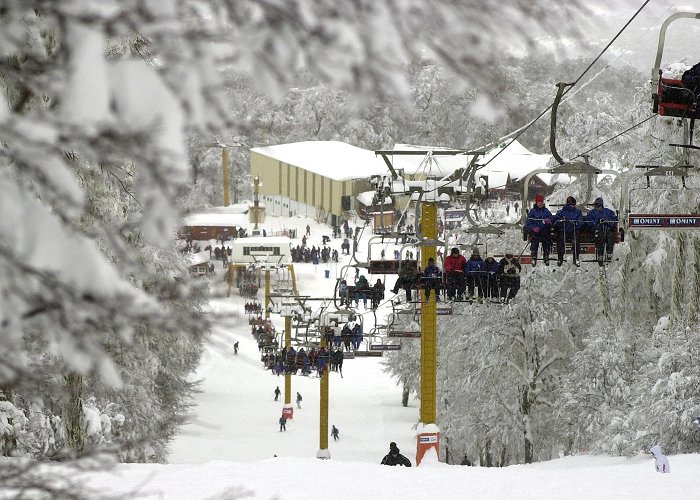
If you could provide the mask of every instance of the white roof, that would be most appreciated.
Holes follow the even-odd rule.
[[[366,191],[358,194],[356,198],[361,203],[366,206],[371,206],[374,198],[374,195],[378,192],[374,191]],[[393,203],[391,197],[386,197],[384,201],[386,205]]]
[[[254,148],[251,151],[335,180],[347,180],[365,178],[387,172],[387,167],[382,158],[375,155],[373,151],[362,149],[340,141],[309,141]]]
[[[513,141],[501,154],[503,147],[494,148],[477,162],[486,166],[478,170],[477,175],[488,175],[490,188],[502,188],[506,183],[509,173],[512,180],[516,181],[523,178],[534,170],[548,168],[552,158],[551,154],[540,154],[532,153],[517,141]],[[536,176],[548,185],[552,185],[554,174],[543,173]]]
[[[248,209],[248,204],[244,204],[232,205],[228,207],[218,206],[220,207],[212,207],[188,214],[183,217],[184,226],[209,226],[228,227],[235,226],[237,227],[246,226],[250,223],[249,216],[245,213]]]
[[[250,149],[252,151],[318,174],[337,180],[344,180],[365,178],[375,175],[388,175],[388,169],[383,159],[373,152],[338,141],[309,141]],[[495,148],[477,161],[482,165],[496,158],[478,172],[482,174],[488,174],[490,187],[498,188],[504,185],[509,173],[513,180],[521,179],[533,170],[547,168],[552,156],[548,154],[536,154],[529,151],[517,141],[513,141],[502,154],[495,155],[504,148]],[[426,157],[422,155],[411,156],[397,155],[389,158],[395,169],[403,169],[406,175],[423,174],[435,178],[441,178],[453,174],[457,169],[467,167],[473,156],[465,155],[444,156],[434,155],[431,161],[426,161]],[[427,150],[437,152],[451,149],[442,147],[395,144],[394,150]],[[554,181],[551,174],[538,174],[539,178],[549,186]]]
[[[192,266],[208,263],[210,260],[210,255],[209,251],[201,251],[203,252],[194,253],[189,255],[189,265]]]

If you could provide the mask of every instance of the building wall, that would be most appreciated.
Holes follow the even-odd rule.
[[[317,209],[322,209],[332,215],[339,217],[343,214],[341,203],[341,197],[348,194],[351,198],[351,208],[356,208],[357,204],[355,196],[361,192],[371,189],[368,181],[362,180],[347,180],[341,181],[308,171],[296,166],[287,164],[253,151],[250,151],[250,158],[251,174],[259,177],[262,183],[260,193],[272,209],[270,213],[274,215],[292,215],[296,213],[315,217]]]

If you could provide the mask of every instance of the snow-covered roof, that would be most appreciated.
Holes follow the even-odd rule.
[[[383,160],[372,151],[356,147],[340,141],[309,141],[254,148],[251,151],[335,180],[347,180],[364,178],[387,173],[387,167]]]
[[[337,180],[363,179],[375,175],[388,175],[388,169],[383,159],[373,152],[338,141],[308,141],[250,149],[252,151],[318,174]],[[489,175],[489,187],[500,187],[505,185],[508,174],[516,181],[534,170],[547,167],[552,157],[548,154],[536,154],[529,151],[516,140],[497,156],[496,155],[502,148],[495,148],[479,160],[480,164],[490,163],[478,172]],[[467,167],[473,156],[462,154],[449,156],[433,155],[431,161],[427,161],[424,155],[397,155],[388,157],[395,169],[402,169],[405,175],[411,176],[421,174],[435,178],[440,178],[451,175],[458,169]],[[440,147],[396,144],[393,150],[428,150],[436,152],[451,149]],[[538,174],[539,178],[549,186],[553,181],[552,174]]]
[[[358,194],[356,198],[362,204],[366,206],[372,205],[372,202],[377,191],[366,191]],[[392,199],[389,197],[385,197],[384,203],[388,205],[392,203]]]
[[[551,154],[537,154],[530,151],[517,141],[513,141],[501,154],[502,147],[495,148],[477,161],[481,164],[487,165],[479,170],[477,175],[488,175],[490,188],[502,188],[506,183],[508,175],[515,181],[522,179],[534,170],[547,168],[552,158]],[[554,174],[543,173],[536,176],[549,186],[554,182]]]
[[[437,154],[432,156],[432,160],[427,162],[425,156],[412,156],[397,155],[390,158],[395,169],[403,169],[405,174],[409,175],[422,174],[428,177],[441,178],[453,174],[457,169],[467,167],[472,156],[465,155],[459,155],[441,156]],[[396,151],[431,151],[435,152],[444,151],[452,151],[452,149],[432,146],[422,146],[403,144],[396,144],[393,149]]]
[[[188,214],[183,217],[184,226],[211,226],[228,227],[235,226],[237,227],[249,225],[249,216],[245,213],[249,208],[247,203],[225,207],[221,206],[217,207],[212,207]]]
[[[203,252],[194,253],[189,255],[189,265],[194,266],[207,263],[210,261],[210,251],[201,251]]]

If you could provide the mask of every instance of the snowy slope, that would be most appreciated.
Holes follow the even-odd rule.
[[[324,461],[315,458],[319,443],[318,378],[293,377],[292,393],[301,392],[305,400],[282,434],[277,423],[283,402],[274,402],[273,391],[277,385],[284,391],[284,379],[263,371],[241,300],[234,291],[231,298],[222,297],[223,282],[212,281],[215,296],[210,303],[211,313],[219,321],[197,375],[202,381],[202,392],[198,397],[193,422],[184,428],[172,445],[171,465],[126,464],[117,466],[113,472],[89,475],[90,485],[105,492],[132,495],[133,488],[140,492],[138,498],[195,499],[223,498],[288,499],[417,499],[510,499],[516,496],[521,499],[636,499],[646,497],[661,499],[700,498],[700,455],[670,456],[672,474],[658,474],[649,455],[630,458],[577,456],[529,465],[494,468],[469,467],[434,464],[408,469],[377,465],[393,440],[415,465],[415,439],[412,427],[418,419],[418,402],[412,399],[408,409],[400,405],[400,389],[382,372],[379,359],[348,359],[344,365],[344,377],[331,373],[329,423],[340,427],[341,441],[329,443],[332,460]],[[317,296],[329,294],[335,280],[324,278],[324,269],[334,277],[341,267],[295,263],[302,293]],[[300,218],[274,222],[299,229],[300,236],[308,221]],[[330,232],[312,223],[312,243],[317,244],[321,234]],[[233,355],[232,343],[239,340],[239,355]],[[283,326],[280,318],[275,319],[278,329]]]

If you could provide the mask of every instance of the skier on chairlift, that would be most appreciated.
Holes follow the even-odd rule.
[[[446,280],[447,298],[454,301],[456,295],[459,300],[462,300],[465,288],[464,273],[464,268],[466,264],[466,260],[463,255],[461,255],[458,248],[454,246],[451,250],[450,255],[445,258],[444,269]]]
[[[556,213],[553,219],[555,224],[555,228],[557,231],[557,248],[558,258],[557,265],[561,266],[563,262],[565,250],[565,245],[567,240],[571,241],[573,258],[574,263],[577,267],[580,266],[579,255],[578,233],[581,229],[581,224],[583,221],[582,211],[576,206],[576,199],[572,196],[566,197],[566,205]]]
[[[500,283],[500,296],[501,302],[506,303],[510,302],[515,297],[519,290],[520,286],[520,278],[521,266],[517,257],[511,252],[506,252],[504,258],[500,260],[499,264],[500,270],[499,285]]]
[[[436,301],[438,301],[440,293],[442,281],[442,272],[435,264],[435,259],[431,256],[428,260],[428,264],[422,274],[420,279],[424,287],[425,296],[426,302],[430,300],[431,290],[434,290],[436,295]]]
[[[551,226],[553,217],[549,209],[545,207],[543,195],[536,195],[534,207],[529,211],[525,226],[526,231],[531,243],[532,267],[536,265],[540,243],[542,244],[543,258],[545,265],[549,265],[549,260],[551,248]]]
[[[594,208],[588,212],[585,218],[587,225],[595,235],[596,251],[596,255],[599,266],[604,266],[604,257],[607,262],[612,261],[613,249],[615,242],[615,234],[617,230],[618,218],[614,211],[604,206],[602,197],[597,197],[594,202]]]

